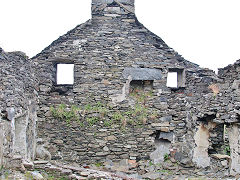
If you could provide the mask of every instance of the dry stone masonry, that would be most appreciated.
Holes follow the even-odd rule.
[[[15,166],[16,161],[23,159],[35,159],[36,139],[36,133],[37,111],[37,82],[33,70],[31,66],[31,60],[28,59],[24,53],[20,52],[15,52],[7,53],[0,49],[1,70],[0,71],[1,84],[0,86],[1,90],[0,99],[0,110],[1,114],[0,121],[0,166]]]
[[[240,61],[219,70],[219,75],[208,69],[201,68],[197,65],[186,60],[168,46],[162,39],[151,32],[142,25],[135,16],[134,0],[92,0],[92,19],[78,26],[55,41],[36,56],[29,60],[20,52],[6,53],[2,50],[0,55],[1,63],[1,110],[2,114],[0,118],[0,163],[4,165],[7,161],[11,161],[16,157],[30,160],[37,159],[61,161],[70,164],[75,163],[83,165],[100,164],[113,171],[136,172],[146,178],[160,177],[164,166],[168,173],[171,169],[176,175],[190,175],[216,177],[228,177],[240,174],[239,152],[240,90]],[[74,64],[73,74],[75,83],[58,84],[58,64]],[[168,87],[168,73],[176,73],[176,87]],[[121,166],[114,168],[113,163],[125,161],[135,164],[132,166]],[[154,174],[148,173],[155,170]]]

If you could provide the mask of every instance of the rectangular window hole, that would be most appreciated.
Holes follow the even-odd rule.
[[[57,85],[73,85],[74,83],[74,64],[57,64],[57,75],[56,79],[57,81]]]
[[[169,72],[167,78],[167,87],[176,88],[178,87],[178,77],[177,72]]]
[[[184,69],[174,68],[170,68],[167,77],[167,87],[172,88],[181,88],[185,87],[185,73]]]

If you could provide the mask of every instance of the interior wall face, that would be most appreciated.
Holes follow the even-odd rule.
[[[230,128],[228,128],[229,134],[229,141],[231,157],[230,174],[234,176],[240,173],[240,164],[239,147],[240,147],[239,140],[239,127],[236,123],[235,125],[230,126]]]
[[[3,144],[4,146],[3,142],[4,132],[3,134],[4,130],[3,127],[3,123],[1,121],[1,116],[0,119],[0,167],[3,166],[3,148],[4,150]]]
[[[15,157],[20,157],[23,159],[34,160],[35,148],[34,142],[36,137],[36,133],[29,133],[27,131],[36,132],[36,123],[37,119],[36,115],[37,107],[37,81],[32,68],[32,62],[24,53],[20,52],[4,52],[0,47],[0,62],[1,66],[0,73],[1,84],[0,87],[1,91],[0,96],[0,112],[1,116],[0,123],[0,154],[1,164],[7,167],[16,167],[21,165],[21,161],[15,161]],[[28,144],[32,144],[29,147]]]

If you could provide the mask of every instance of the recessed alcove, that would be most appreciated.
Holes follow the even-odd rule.
[[[132,80],[130,83],[130,93],[140,91],[151,91],[153,88],[153,80]]]

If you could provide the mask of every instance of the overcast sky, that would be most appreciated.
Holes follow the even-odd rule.
[[[215,70],[234,62],[240,58],[240,0],[135,0],[137,19],[153,32],[162,38],[167,44],[178,52],[186,59],[198,64],[202,67],[207,67]],[[19,50],[25,52],[30,58],[49,45],[53,41],[73,28],[91,18],[91,0],[0,0],[0,46],[6,51],[10,51]]]

